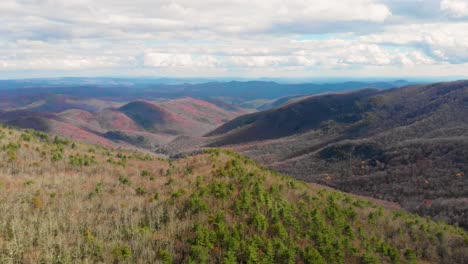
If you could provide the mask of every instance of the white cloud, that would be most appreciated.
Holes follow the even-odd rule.
[[[184,67],[213,67],[217,66],[218,62],[216,58],[212,56],[203,55],[195,56],[188,54],[182,54],[160,53],[155,53],[149,52],[145,53],[144,60],[144,66],[155,67],[171,68]]]
[[[228,73],[237,76],[259,74],[339,74],[345,71],[359,72],[363,68],[402,70],[403,74],[425,67],[445,67],[468,62],[468,38],[464,32],[468,26],[466,1],[444,0],[277,0],[206,0],[202,1],[186,0],[69,0],[65,1],[47,0],[1,0],[0,8],[0,72],[22,71],[64,70],[72,75],[81,71],[102,70],[117,75],[157,73],[171,75],[192,74],[207,75]]]
[[[382,45],[387,44],[397,45],[401,47],[406,47],[417,48],[427,53],[432,56],[434,60],[445,61],[452,63],[462,63],[468,61],[468,35],[464,33],[468,27],[468,23],[461,22],[455,23],[434,23],[418,24],[391,26],[387,28],[385,32],[364,36],[360,40],[365,42],[369,42]]]
[[[446,12],[453,16],[458,17],[463,17],[468,16],[468,1],[466,0],[443,0],[440,2],[440,6],[441,10]]]

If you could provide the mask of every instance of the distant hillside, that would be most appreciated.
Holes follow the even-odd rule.
[[[285,263],[464,263],[468,256],[468,233],[462,229],[403,212],[390,203],[354,196],[316,185],[296,180],[269,170],[237,154],[215,149],[178,160],[165,160],[149,154],[116,150],[74,142],[35,131],[14,130],[0,127],[0,262],[7,263]]]
[[[78,105],[82,102],[89,99],[118,102],[126,102],[140,100],[174,99],[188,97],[195,98],[215,103],[219,102],[223,105],[245,106],[261,107],[262,103],[256,103],[262,100],[275,100],[282,97],[337,91],[353,90],[372,87],[385,89],[404,86],[409,83],[405,81],[373,82],[350,82],[318,84],[314,83],[292,84],[284,84],[267,81],[241,81],[219,82],[166,84],[150,80],[117,80],[113,82],[109,80],[90,80],[85,78],[82,82],[78,79],[56,80],[26,80],[0,81],[0,109],[25,107],[34,102],[43,101],[39,109],[46,110],[56,107],[62,107],[62,111],[68,109],[70,104]],[[55,97],[60,97],[63,99],[76,100],[72,102],[62,101],[55,105],[45,102]],[[96,106],[85,102],[83,106],[73,108],[90,107]],[[92,110],[91,108],[87,108],[83,110]]]
[[[100,144],[108,146],[136,147],[150,149],[168,142],[179,136],[200,136],[230,120],[248,111],[237,106],[231,110],[227,110],[205,101],[191,98],[179,98],[181,99],[167,100],[158,102],[142,101],[136,101],[128,103],[118,108],[112,107],[94,111],[87,111],[85,107],[70,109],[63,105],[57,108],[47,108],[52,111],[37,112],[39,106],[44,107],[43,102],[34,103],[23,109],[0,112],[0,122],[24,128],[30,128],[91,143]],[[102,104],[98,101],[87,101],[87,105],[116,105],[115,101]],[[67,109],[64,111],[53,111]]]
[[[270,102],[263,104],[259,107],[257,109],[261,111],[268,110],[273,108],[278,107],[287,103],[291,102],[295,100],[300,100],[305,95],[291,95],[293,96],[288,96],[277,99],[271,102]]]
[[[334,94],[319,96],[312,96],[299,101],[288,104],[278,108],[239,117],[210,132],[207,136],[216,136],[225,134],[218,143],[223,145],[284,137],[314,129],[319,127],[325,121],[332,120],[346,124],[353,123],[362,119],[365,112],[369,110],[370,105],[366,102],[366,98],[378,93],[378,90],[370,89],[366,89],[355,92],[349,92],[341,94]]]
[[[183,132],[182,125],[186,124],[190,122],[181,116],[171,112],[164,108],[154,103],[146,101],[136,101],[125,105],[118,109],[121,112],[132,119],[138,125],[146,130],[154,132],[159,132],[169,134],[177,134]]]
[[[468,196],[466,192],[468,185],[468,81],[412,86],[386,90],[364,90],[356,92],[331,95],[314,96],[269,110],[239,117],[211,132],[205,140],[209,146],[228,146],[270,167],[300,179],[324,184],[346,191],[397,202],[412,211],[433,216],[468,228]]]
[[[174,135],[183,135],[198,136],[209,131],[243,113],[247,113],[247,111],[239,109],[236,111],[228,111],[208,102],[191,98],[182,98],[155,103],[146,101],[138,101],[132,102],[118,109],[121,112],[132,119],[138,125],[146,130],[157,133],[162,133]]]

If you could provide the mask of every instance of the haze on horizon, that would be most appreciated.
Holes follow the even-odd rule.
[[[468,76],[468,0],[342,0],[284,1],[210,0],[204,1],[182,0],[130,0],[94,0],[3,0],[0,5],[0,79],[15,78],[76,76],[156,76],[179,77],[219,77],[232,76],[248,78],[265,77],[291,77],[398,76],[417,77]]]

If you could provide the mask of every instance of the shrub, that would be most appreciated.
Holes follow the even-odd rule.
[[[126,260],[130,260],[128,259],[132,258],[132,252],[131,248],[127,245],[126,244],[124,245],[116,246],[113,251],[115,258],[119,261]]]
[[[191,213],[193,214],[206,211],[208,208],[207,204],[198,196],[192,196],[188,202],[188,207]]]
[[[376,264],[380,263],[376,256],[370,253],[365,253],[362,258],[362,259],[361,263],[364,264]]]
[[[69,158],[69,164],[75,166],[89,166],[93,164],[96,164],[97,162],[95,158],[95,156],[92,156],[77,154],[73,155],[70,155]]]
[[[17,151],[9,150],[7,152],[8,162],[13,162],[17,160],[18,158],[16,152]]]
[[[155,193],[153,196],[154,201],[155,200],[159,200],[160,196],[160,194],[159,193]]]
[[[27,133],[23,133],[23,135],[22,133],[20,137],[23,141],[27,141],[27,142],[31,141],[32,137],[31,135]]]
[[[104,183],[101,182],[97,183],[93,191],[89,193],[88,198],[91,198],[95,196],[100,194],[102,192],[103,188],[103,184]]]
[[[229,197],[231,193],[231,190],[225,183],[221,182],[211,182],[209,186],[209,190],[210,194],[211,194],[217,198],[224,199]]]
[[[53,153],[52,154],[51,161],[54,162],[55,162],[59,161],[63,159],[62,154],[59,152],[55,152]]]
[[[66,145],[70,144],[70,141],[66,139],[58,137],[59,136],[55,136],[54,139],[53,143],[57,145]]]
[[[130,185],[130,181],[129,178],[122,176],[119,177],[119,182],[124,185]]]
[[[140,176],[145,177],[149,176],[152,174],[147,170],[143,170],[142,172],[141,170]]]
[[[259,213],[255,213],[251,221],[251,222],[259,231],[264,232],[268,227],[268,223],[267,219],[263,214]]]
[[[144,187],[143,186],[139,186],[141,187],[137,187],[136,190],[135,188],[136,194],[141,196],[146,194],[146,191]]]
[[[315,248],[309,247],[308,247],[303,254],[303,257],[306,264],[326,264],[326,262],[322,256]]]
[[[172,264],[173,262],[171,253],[168,250],[164,249],[163,250],[159,250],[157,254],[159,259],[161,260],[163,264]]]
[[[183,193],[184,195],[186,191],[184,189],[180,189],[177,191],[172,193],[171,196],[173,198],[177,198],[183,195]]]
[[[189,263],[208,263],[209,257],[210,256],[208,248],[200,245],[193,245],[191,248],[190,252],[190,256]]]
[[[405,257],[410,264],[417,263],[417,258],[416,254],[413,250],[409,249],[408,248],[405,252]]]

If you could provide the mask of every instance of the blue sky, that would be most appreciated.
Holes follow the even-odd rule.
[[[99,0],[1,0],[0,5],[0,78],[58,77],[63,76],[157,76],[180,77],[214,77],[231,76],[252,78],[265,77],[314,77],[419,76],[468,76],[468,0],[265,0],[261,1],[245,0]]]

